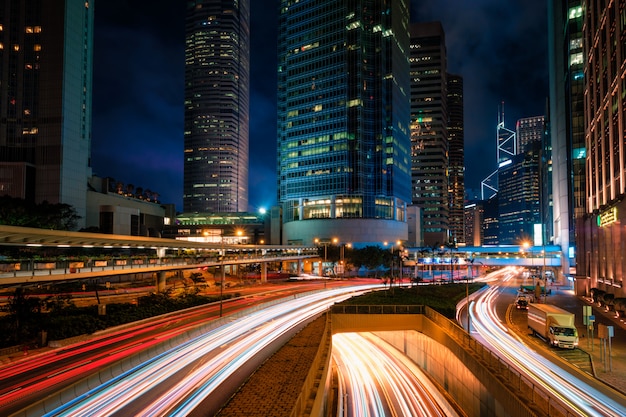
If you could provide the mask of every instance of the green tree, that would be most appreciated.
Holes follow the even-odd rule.
[[[51,204],[45,201],[40,204],[36,204],[23,199],[15,198],[6,195],[0,198],[0,224],[5,225],[62,230],[75,230],[78,219],[80,219],[75,210],[71,205],[61,203]]]
[[[41,316],[42,303],[40,299],[36,297],[28,297],[22,287],[18,287],[10,297],[8,305],[8,310],[13,322],[14,335],[18,341],[34,337],[39,329],[40,316]]]
[[[369,270],[376,269],[385,263],[385,256],[389,256],[389,252],[377,246],[368,246],[358,249],[354,249],[350,251],[349,262],[358,268],[362,266],[366,267]]]

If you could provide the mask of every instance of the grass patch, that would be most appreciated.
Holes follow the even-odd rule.
[[[424,285],[411,288],[401,287],[396,287],[387,290],[375,291],[351,298],[338,305],[425,305],[437,311],[450,319],[454,319],[456,314],[456,306],[466,295],[466,284],[446,284],[442,285]],[[468,290],[470,294],[474,293],[487,284],[482,283],[472,283],[468,285]]]

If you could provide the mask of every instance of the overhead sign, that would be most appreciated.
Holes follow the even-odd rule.
[[[617,221],[617,207],[613,207],[599,214],[597,218],[597,223],[599,227],[603,227],[613,223]]]

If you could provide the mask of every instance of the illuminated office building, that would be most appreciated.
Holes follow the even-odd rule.
[[[283,244],[323,243],[332,241],[362,244],[403,241],[407,239],[406,206],[410,203],[409,114],[409,10],[407,0],[382,1],[378,0],[317,0],[298,2],[284,0],[279,5],[278,76],[278,118],[277,141],[278,165],[278,199],[283,211]]]
[[[250,18],[249,0],[187,0],[185,59],[184,162],[184,185],[183,206],[185,212],[244,212],[248,210],[249,128]]]
[[[449,218],[450,240],[454,245],[465,244],[466,240],[464,222],[465,192],[464,134],[464,119],[463,114],[464,110],[463,97],[463,78],[457,75],[447,74],[448,139],[449,145],[449,166],[448,170],[449,176],[448,186],[449,204]]]
[[[534,225],[540,223],[541,218],[539,169],[541,142],[531,142],[526,147],[525,151],[509,158],[506,163],[501,163],[498,170],[498,181],[499,185],[498,196],[498,245],[518,245],[526,241],[534,242]]]
[[[545,116],[535,116],[533,117],[527,117],[518,120],[516,124],[517,146],[518,148],[516,154],[522,153],[531,149],[537,143],[542,143],[545,132]]]
[[[37,203],[47,202],[53,204],[61,203],[73,206],[79,216],[78,226],[83,227],[86,208],[87,181],[91,174],[90,162],[91,138],[93,22],[93,3],[83,0],[45,1],[5,0],[0,7],[0,194],[28,200]]]
[[[450,196],[449,172],[450,158],[450,145],[448,129],[449,113],[447,102],[447,61],[444,31],[440,22],[412,23],[410,29],[411,42],[410,51],[411,100],[411,195],[413,203],[421,208],[423,219],[422,223],[425,246],[437,246],[452,243],[450,233],[450,206],[455,208],[454,213],[461,226],[456,232],[462,233],[462,210],[454,196]],[[464,195],[462,191],[458,198],[463,199]]]
[[[594,288],[613,294],[615,298],[626,296],[624,277],[626,270],[626,259],[623,248],[626,243],[626,167],[624,163],[626,157],[626,3],[622,1],[582,1],[584,56],[584,108],[586,159],[586,214],[577,223],[576,256],[576,287],[579,293],[587,294]]]
[[[583,2],[579,0],[551,0],[548,4],[550,103],[547,122],[551,152],[553,187],[553,243],[562,247],[561,261],[563,274],[569,275],[575,270],[570,271],[570,265],[576,267],[575,250],[577,230],[576,223],[586,214],[585,177],[585,167],[587,152],[585,141],[584,98],[584,74],[583,27]]]

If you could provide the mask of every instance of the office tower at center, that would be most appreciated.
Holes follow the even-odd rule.
[[[450,143],[448,130],[449,120],[447,97],[447,57],[443,27],[439,21],[438,22],[412,23],[411,28],[410,66],[411,82],[411,124],[412,192],[412,202],[422,209],[424,245],[429,246],[436,246],[452,244],[450,233],[450,208],[454,207],[454,214],[460,228],[454,228],[459,237],[462,233],[462,207],[454,198],[451,205],[449,166],[450,168]],[[461,192],[456,197],[463,198],[463,192],[458,184],[453,184],[452,192]],[[461,172],[455,166],[455,175]]]
[[[250,23],[250,9],[249,0],[194,0],[187,2],[185,55],[184,184],[183,206],[185,212],[243,212],[248,210],[249,129]]]
[[[348,242],[355,244],[373,244],[407,239],[406,206],[410,202],[409,79],[408,53],[409,43],[408,1],[350,0],[320,0],[299,2],[280,1],[278,55],[278,118],[277,141],[278,167],[278,200],[282,207],[283,225],[283,243]]]

